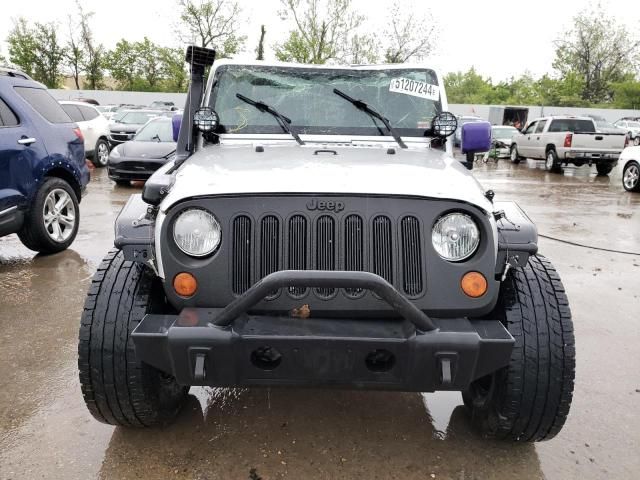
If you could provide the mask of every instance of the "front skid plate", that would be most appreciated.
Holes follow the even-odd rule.
[[[213,327],[209,322],[217,313],[216,309],[184,309],[180,315],[147,315],[132,333],[138,359],[172,375],[183,385],[204,385],[224,387],[292,385],[297,386],[331,386],[352,388],[412,391],[463,390],[474,380],[508,365],[514,340],[499,320],[433,319],[438,330],[424,333],[417,331],[410,322],[399,320],[362,320],[326,318],[300,319],[279,316],[247,315],[239,318],[229,327]],[[265,348],[271,361],[264,363]],[[382,363],[370,362],[374,358],[383,359]]]

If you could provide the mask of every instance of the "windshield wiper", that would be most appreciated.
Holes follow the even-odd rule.
[[[363,101],[354,99],[338,89],[334,88],[333,92],[351,103],[360,110],[381,121],[385,126],[394,139],[398,144],[402,148],[407,148],[406,144],[403,141],[400,136],[390,124],[389,120],[375,110],[370,107]]]
[[[260,101],[256,101],[249,98],[239,93],[236,93],[236,97],[241,100],[255,107],[262,112],[268,113],[275,117],[282,128],[286,132],[290,134],[300,145],[305,145],[304,141],[300,138],[298,134],[291,129],[288,124],[292,121],[287,117],[279,113],[275,109],[268,105]]]
[[[156,134],[152,137],[150,138],[153,140],[157,140],[157,142],[161,142],[161,139],[158,134]]]

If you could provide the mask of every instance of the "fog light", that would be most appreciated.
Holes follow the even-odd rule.
[[[482,296],[486,293],[488,285],[485,277],[481,273],[472,271],[465,274],[462,278],[461,283],[461,287],[464,293],[468,296],[473,298],[477,298]]]
[[[183,272],[176,275],[173,282],[174,289],[178,295],[185,297],[190,297],[194,295],[197,289],[197,282],[194,276],[189,273]]]

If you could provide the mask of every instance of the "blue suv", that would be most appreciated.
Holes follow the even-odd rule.
[[[86,165],[82,134],[77,126],[43,85],[31,79],[28,75],[15,70],[0,68],[0,236],[16,233],[27,248],[43,253],[54,253],[66,249],[73,241],[77,233],[80,219],[79,203],[89,180],[89,171]]]

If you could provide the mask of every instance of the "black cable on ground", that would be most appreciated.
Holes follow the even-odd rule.
[[[608,252],[621,254],[628,255],[640,256],[640,252],[635,252],[623,251],[592,246],[582,244],[542,234],[538,234],[538,236],[544,238],[562,243],[589,249]]]

